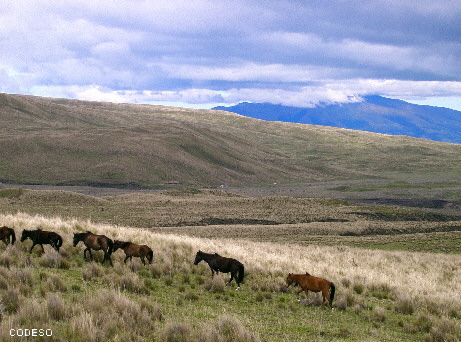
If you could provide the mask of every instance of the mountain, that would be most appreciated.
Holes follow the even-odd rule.
[[[267,103],[242,103],[229,107],[216,107],[216,109],[229,111],[253,118],[274,121],[290,122],[338,127],[371,132],[407,136],[454,143],[461,143],[461,112],[444,108],[411,104],[403,101],[377,96],[365,96],[363,102],[344,104],[323,105],[313,108],[304,108],[275,105]]]
[[[251,185],[279,183],[294,183],[356,179],[428,180],[445,179],[458,179],[461,166],[461,145],[437,142],[400,136],[393,136],[329,127],[258,120],[219,110],[199,110],[159,106],[109,103],[47,98],[20,95],[0,94],[0,182],[70,185],[96,185],[162,188],[169,181],[176,181],[183,185],[203,186],[232,185]]]

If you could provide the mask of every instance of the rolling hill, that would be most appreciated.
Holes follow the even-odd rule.
[[[16,183],[150,187],[164,186],[166,181],[175,180],[185,185],[202,186],[214,186],[225,183],[235,185],[308,182],[353,179],[432,180],[445,180],[458,179],[461,166],[461,145],[444,143],[401,136],[394,136],[321,126],[263,121],[220,110],[198,110],[158,106],[106,103],[47,98],[19,95],[0,94],[0,182]]]
[[[445,108],[417,105],[394,99],[377,96],[365,96],[363,102],[344,104],[335,104],[319,106],[312,108],[303,108],[263,103],[242,103],[229,107],[218,107],[214,109],[226,110],[250,117],[267,120],[321,125],[396,135],[405,135],[420,138],[455,143],[461,143],[461,112]]]

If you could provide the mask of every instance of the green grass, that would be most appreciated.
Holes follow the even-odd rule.
[[[187,272],[174,272],[171,278],[171,282],[165,283],[165,275],[155,279],[144,267],[137,272],[141,285],[138,290],[128,289],[121,292],[136,304],[144,300],[160,306],[163,319],[156,324],[158,329],[137,335],[147,340],[158,337],[167,322],[185,322],[194,331],[198,331],[217,319],[223,314],[238,317],[239,321],[252,332],[257,334],[263,341],[298,341],[302,340],[325,341],[352,341],[365,340],[372,337],[381,341],[418,341],[422,339],[423,332],[409,333],[399,326],[400,321],[412,321],[413,317],[394,313],[391,309],[385,312],[386,322],[376,322],[369,317],[367,311],[379,304],[384,306],[388,300],[377,300],[370,292],[370,297],[364,296],[363,303],[368,309],[357,314],[350,308],[332,311],[318,306],[305,306],[298,304],[296,293],[270,292],[260,292],[252,290],[252,284],[264,274],[251,274],[240,291],[236,291],[233,286],[226,287],[223,293],[215,293],[207,291],[203,282],[208,280],[210,276],[208,268],[202,265],[190,268]],[[59,294],[67,311],[74,306],[77,311],[85,309],[87,298],[95,297],[102,290],[112,288],[110,281],[131,273],[130,267],[116,263],[117,268],[101,267],[102,274],[87,281],[83,280],[83,273],[90,263],[81,262],[81,249],[76,253],[68,248],[70,269],[53,269],[39,266],[41,255],[35,252],[31,258],[32,284],[27,291],[29,299],[44,301],[47,292],[46,281],[56,275],[64,285]],[[53,335],[57,340],[81,341],[82,337],[71,332],[68,319],[35,322],[39,325],[53,330]],[[104,332],[106,338],[110,340],[127,328],[130,333],[130,327],[119,327],[111,331]],[[115,304],[108,302],[94,303],[95,306],[109,306],[109,310]],[[18,317],[26,314],[21,312],[22,303],[18,310]],[[190,280],[184,281],[185,274]],[[341,297],[341,289],[337,295]]]

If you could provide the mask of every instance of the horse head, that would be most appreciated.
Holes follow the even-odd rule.
[[[20,241],[22,242],[26,240],[29,236],[29,232],[28,230],[24,230],[23,229],[22,234]]]
[[[289,273],[286,279],[286,285],[287,289],[294,281],[295,283],[294,275],[295,274]]]
[[[73,246],[76,247],[79,242],[80,240],[81,242],[81,235],[78,233],[74,233],[73,242]]]
[[[113,244],[112,252],[114,252],[118,250],[119,248],[123,248],[126,244],[126,242],[118,240],[115,240]]]
[[[194,265],[198,265],[199,262],[203,260],[202,256],[202,252],[199,250],[196,255],[194,262]]]

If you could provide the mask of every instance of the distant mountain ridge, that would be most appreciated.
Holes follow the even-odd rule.
[[[271,121],[277,121],[310,124],[352,129],[357,130],[395,135],[404,135],[419,138],[454,143],[461,143],[461,112],[451,109],[413,104],[403,101],[374,95],[364,97],[364,101],[355,103],[323,105],[312,108],[293,107],[266,103],[242,103],[228,107],[220,106],[212,109],[225,110],[249,117]]]

